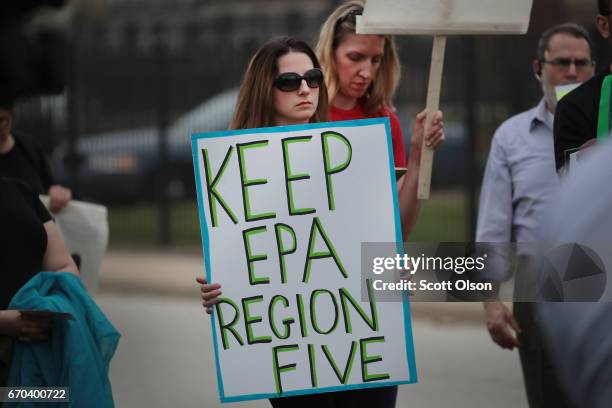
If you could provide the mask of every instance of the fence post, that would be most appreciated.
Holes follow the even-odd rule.
[[[477,180],[478,175],[476,157],[476,137],[478,130],[478,114],[477,110],[478,84],[478,78],[474,38],[473,36],[464,36],[465,60],[465,79],[466,135],[465,152],[466,163],[465,192],[467,196],[466,217],[466,241],[469,242],[475,240],[477,216]]]
[[[67,77],[67,112],[68,116],[67,133],[68,142],[66,155],[64,160],[68,171],[67,177],[69,186],[78,197],[80,189],[80,169],[82,160],[77,148],[80,130],[79,113],[79,86],[78,70],[79,66],[78,42],[80,26],[78,19],[74,19],[73,24],[73,29],[74,35],[70,36],[67,43],[67,67]]]
[[[156,55],[158,72],[156,81],[157,85],[157,110],[156,114],[157,118],[158,142],[158,162],[157,193],[159,212],[159,243],[162,245],[169,245],[172,239],[171,232],[171,211],[168,193],[168,146],[167,133],[169,118],[169,108],[170,104],[169,97],[169,79],[167,55],[164,40],[164,30],[162,26],[158,26],[156,32]]]

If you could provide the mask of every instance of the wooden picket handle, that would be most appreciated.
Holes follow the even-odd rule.
[[[446,36],[440,36],[436,35],[433,42],[432,55],[429,78],[426,108],[427,116],[425,124],[425,133],[426,135],[432,124],[433,118],[439,107],[440,94],[446,42]],[[420,164],[419,168],[417,198],[420,199],[428,199],[430,196],[430,189],[433,158],[433,150],[427,146],[423,140],[421,151]]]

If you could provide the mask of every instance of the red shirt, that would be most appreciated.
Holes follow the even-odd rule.
[[[362,119],[387,116],[390,120],[394,160],[395,167],[406,167],[407,165],[405,148],[402,130],[397,115],[389,109],[382,109],[375,114],[369,115],[364,112],[361,105],[358,102],[354,107],[348,110],[343,110],[332,105],[329,112],[329,121],[340,121]]]

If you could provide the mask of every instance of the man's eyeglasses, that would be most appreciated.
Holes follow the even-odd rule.
[[[582,70],[593,67],[596,63],[586,58],[581,59],[567,58],[556,58],[552,60],[543,60],[540,62],[544,63],[549,64],[559,69],[568,70],[573,63],[576,69],[577,70]]]
[[[296,91],[300,88],[302,80],[305,80],[308,87],[311,88],[317,88],[321,86],[323,82],[323,74],[321,70],[316,67],[305,72],[303,77],[296,73],[290,72],[283,73],[276,77],[273,84],[280,90],[286,92]]]

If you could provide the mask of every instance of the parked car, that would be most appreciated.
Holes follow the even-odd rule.
[[[158,129],[153,127],[108,132],[83,136],[77,141],[76,152],[80,161],[78,195],[83,198],[104,203],[126,203],[135,201],[152,199],[157,196],[157,186],[161,170],[158,149]],[[237,90],[233,89],[217,95],[192,109],[169,126],[167,131],[168,163],[165,175],[168,181],[166,193],[171,199],[195,197],[195,189],[190,140],[193,133],[227,129],[229,125],[237,97]],[[55,150],[53,159],[59,181],[65,184],[70,180],[66,163],[67,146],[64,142]]]
[[[79,183],[77,194],[85,199],[101,202],[105,204],[133,202],[139,200],[151,200],[157,197],[158,180],[161,172],[158,150],[158,128],[151,127],[109,132],[81,137],[77,143],[77,153],[80,158]],[[169,126],[167,135],[168,147],[168,166],[165,172],[168,181],[165,193],[172,199],[195,197],[195,187],[190,140],[192,133],[223,130],[228,128],[237,98],[237,89],[231,89],[215,96],[192,109]],[[447,122],[445,127],[446,141],[436,152],[432,177],[432,187],[462,186],[466,176],[465,147],[466,134],[464,126],[457,122]],[[57,148],[54,157],[60,182],[65,183],[69,180],[65,163],[67,146],[63,144]],[[403,119],[402,123],[407,143],[413,125]]]

